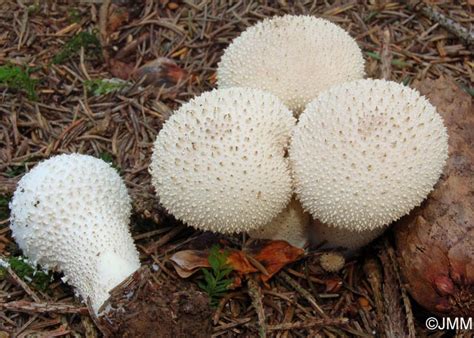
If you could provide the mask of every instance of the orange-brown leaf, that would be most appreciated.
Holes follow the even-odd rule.
[[[266,282],[276,273],[281,270],[284,266],[297,260],[303,256],[304,250],[300,248],[294,247],[285,241],[268,241],[261,247],[255,246],[250,249],[248,253],[250,255],[262,264],[268,273],[268,275],[261,274],[262,281]]]

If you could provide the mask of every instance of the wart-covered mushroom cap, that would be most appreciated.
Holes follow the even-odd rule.
[[[290,200],[292,193],[292,186],[288,160],[285,155],[290,136],[295,120],[291,113],[279,99],[271,94],[253,89],[232,88],[211,91],[198,96],[178,109],[165,123],[155,141],[150,168],[153,183],[162,205],[177,218],[198,229],[224,233],[231,233],[251,230],[267,223],[280,213]]]
[[[227,47],[218,66],[217,76],[219,88],[236,87],[250,87],[265,90],[279,97],[297,115],[304,109],[307,103],[313,99],[322,91],[336,84],[363,78],[365,74],[363,55],[355,40],[343,29],[327,20],[308,16],[301,16],[285,15],[285,16],[266,19],[247,29]]]
[[[139,256],[132,239],[129,229],[129,219],[131,211],[131,202],[125,186],[117,171],[104,161],[88,155],[69,154],[55,156],[38,164],[20,180],[10,205],[11,211],[11,227],[13,236],[25,254],[33,264],[40,264],[43,268],[60,270],[64,273],[64,277],[86,301],[90,299],[92,307],[96,313],[109,296],[108,292],[139,268]]]
[[[440,116],[429,102],[415,90],[394,82],[379,80],[360,80],[332,87],[309,104],[294,131],[290,148],[290,153],[297,195],[303,206],[313,217],[330,226],[358,231],[374,230],[391,223],[406,214],[425,199],[441,175],[447,156],[447,131]]]

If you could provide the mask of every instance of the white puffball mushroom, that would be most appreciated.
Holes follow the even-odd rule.
[[[284,240],[294,246],[303,248],[308,241],[308,227],[310,218],[308,213],[304,212],[300,204],[296,199],[292,199],[288,206],[277,216],[269,223],[263,226],[249,232],[249,236],[252,238],[263,239]]]
[[[232,233],[251,230],[267,223],[281,212],[288,203],[292,194],[292,185],[288,159],[284,157],[295,120],[291,113],[279,99],[271,94],[249,88],[231,88],[210,91],[198,96],[178,109],[165,123],[155,141],[150,168],[153,183],[162,205],[178,219],[198,229],[224,233]]]
[[[236,87],[248,87],[261,89],[272,93],[280,98],[297,115],[305,108],[306,104],[316,97],[320,92],[336,84],[363,78],[365,74],[364,69],[364,59],[362,53],[355,40],[343,29],[327,20],[310,16],[298,15],[286,15],[266,19],[247,29],[226,48],[218,65],[217,76],[219,88]]]
[[[366,79],[338,85],[324,92],[308,105],[294,131],[290,147],[290,154],[297,195],[303,206],[312,216],[327,225],[355,231],[370,231],[387,225],[408,213],[425,199],[441,175],[448,154],[447,133],[441,117],[429,102],[415,90],[391,81]]]
[[[316,220],[313,220],[310,225],[310,229],[309,231],[311,235],[312,241],[315,245],[322,245],[322,248],[328,248],[332,249],[337,248],[341,248],[345,250],[344,253],[350,256],[353,253],[357,250],[367,245],[384,233],[388,226],[385,226],[373,229],[359,230],[355,230],[348,228],[343,228],[327,225]]]
[[[96,313],[109,296],[108,292],[120,283],[140,266],[138,253],[135,247],[128,227],[131,210],[131,201],[126,188],[118,172],[105,162],[92,156],[76,154],[68,154],[55,156],[38,164],[20,180],[10,204],[11,213],[10,226],[15,239],[24,253],[34,265],[39,264],[44,268],[62,270],[65,278],[86,301],[89,297],[92,307]]]

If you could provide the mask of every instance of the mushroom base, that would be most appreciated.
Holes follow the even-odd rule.
[[[212,325],[210,319],[213,313],[209,306],[209,300],[206,294],[198,290],[193,283],[182,280],[171,280],[167,279],[161,283],[153,275],[149,268],[142,267],[112,291],[109,299],[103,307],[104,310],[96,320],[96,324],[106,337],[154,337],[158,336],[167,337],[209,337],[212,333]]]

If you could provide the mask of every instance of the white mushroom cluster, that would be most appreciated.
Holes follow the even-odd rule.
[[[332,87],[308,105],[294,131],[290,148],[290,155],[297,194],[303,206],[315,218],[328,225],[353,231],[367,231],[379,229],[406,214],[425,199],[441,175],[447,156],[447,132],[441,117],[433,106],[415,90],[394,82],[368,79],[355,81]]]
[[[259,90],[242,88],[231,88],[211,91],[203,94],[186,103],[167,120],[155,141],[150,169],[153,184],[163,206],[177,218],[190,225],[199,229],[225,233],[231,233],[251,230],[268,223],[282,211],[288,203],[292,194],[291,178],[288,160],[285,156],[291,131],[295,123],[293,115],[277,97]]]
[[[360,49],[354,39],[343,29],[327,20],[310,16],[285,15],[285,16],[266,19],[247,29],[227,47],[218,66],[217,80],[219,88],[237,87],[247,87],[265,90],[279,97],[295,114],[299,114],[305,107],[307,103],[313,99],[322,91],[340,83],[360,79],[364,76],[364,60]]]
[[[56,156],[40,163],[24,176],[19,182],[10,205],[11,211],[11,227],[14,238],[33,264],[38,264],[47,269],[56,269],[64,273],[64,277],[86,301],[90,299],[92,307],[96,313],[109,296],[108,292],[139,268],[139,257],[130,234],[128,226],[131,209],[131,202],[125,186],[117,171],[104,161],[87,155],[72,154]]]

